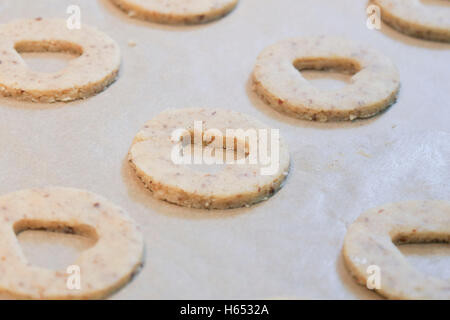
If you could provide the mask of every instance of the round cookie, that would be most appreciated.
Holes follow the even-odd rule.
[[[129,15],[141,19],[159,23],[172,24],[197,24],[207,22],[221,18],[234,9],[239,0],[110,0],[114,3]]]
[[[91,96],[101,91],[114,81],[118,73],[120,62],[120,51],[118,45],[110,38],[103,33],[83,24],[81,29],[67,29],[66,21],[57,19],[38,19],[31,20],[19,20],[0,26],[0,94],[28,101],[52,103],[58,101],[70,101]],[[18,52],[66,52],[74,54],[79,57],[70,60],[67,67],[57,72],[51,73],[36,72],[29,68]]]
[[[387,24],[399,31],[408,35],[419,38],[436,41],[446,42],[450,42],[450,8],[428,6],[421,3],[420,0],[371,0],[371,3],[381,8],[381,19]]]
[[[450,242],[450,204],[442,201],[413,201],[409,202],[389,204],[378,208],[372,209],[364,213],[349,227],[345,238],[343,250],[344,259],[347,267],[360,283],[365,285],[369,276],[367,267],[374,265],[379,267],[381,284],[380,288],[376,289],[378,293],[388,298],[395,299],[450,299],[450,279],[438,279],[422,273],[411,266],[393,243],[401,243]]]
[[[143,238],[134,222],[119,208],[101,197],[85,191],[63,188],[47,188],[43,189],[21,191],[2,196],[0,198],[0,291],[19,298],[34,299],[95,299],[104,297],[126,284],[142,264],[143,252]],[[36,267],[27,262],[16,236],[21,231],[41,228],[52,231],[72,232],[94,238],[97,242],[93,247],[81,253],[73,265],[79,267],[81,288],[69,286],[73,273],[57,271]]]
[[[322,121],[351,120],[370,117],[385,109],[395,101],[399,87],[399,76],[396,68],[388,58],[373,50],[344,39],[323,36],[319,37],[291,39],[282,41],[265,49],[258,57],[253,74],[253,84],[255,92],[273,108],[290,116],[310,120]],[[351,83],[341,89],[329,91],[321,90],[313,86],[298,71],[311,69],[318,70],[335,70],[352,74]]]
[[[167,110],[148,122],[135,138],[129,153],[129,160],[137,175],[152,192],[156,198],[182,206],[207,209],[226,209],[247,206],[265,200],[273,194],[280,188],[288,173],[290,160],[287,146],[279,135],[271,140],[273,131],[262,123],[238,112],[215,109],[192,108],[192,109]],[[186,132],[190,139],[194,136],[192,145],[211,147],[214,151],[228,149],[243,155],[244,147],[246,156],[223,160],[223,167],[218,172],[210,174],[179,162],[174,161],[173,152],[181,144],[179,136],[174,138],[173,133],[180,129]],[[251,145],[258,145],[258,152],[263,151],[264,135],[258,130],[267,130],[266,135],[270,149],[268,153],[272,161],[264,163],[259,156],[258,162],[252,162],[248,152]],[[249,139],[228,133],[227,130],[238,130],[258,132],[253,144]],[[195,122],[203,124],[201,129],[195,128]],[[231,162],[236,159],[242,159],[245,163]],[[200,147],[200,152],[205,152],[204,148]],[[195,134],[200,137],[196,142]]]

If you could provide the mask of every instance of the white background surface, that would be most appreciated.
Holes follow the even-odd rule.
[[[366,29],[365,1],[343,0],[243,0],[230,15],[214,23],[191,27],[169,27],[130,19],[106,0],[65,1],[45,0],[5,0],[0,3],[0,22],[5,23],[15,18],[54,17],[67,18],[66,9],[69,4],[78,4],[82,11],[82,22],[99,28],[117,41],[122,49],[123,63],[118,80],[103,93],[83,101],[49,105],[18,102],[0,98],[0,194],[27,188],[54,185],[86,189],[104,196],[121,206],[143,227],[146,244],[145,267],[131,283],[115,294],[112,298],[270,298],[277,297],[345,299],[379,297],[356,284],[346,271],[341,255],[342,242],[348,225],[365,210],[389,202],[416,199],[450,199],[450,45],[407,38],[383,25],[382,32]],[[134,136],[145,122],[167,108],[182,108],[195,106],[232,109],[247,113],[280,130],[289,144],[292,160],[291,173],[284,188],[268,201],[247,209],[224,211],[189,210],[155,200],[142,186],[126,163],[127,153]],[[249,79],[256,57],[267,46],[283,38],[321,34],[340,35],[377,48],[392,59],[398,67],[402,85],[397,103],[384,113],[370,120],[333,124],[323,124],[291,119],[272,111],[250,91]],[[449,278],[450,249],[445,244],[401,249],[417,267],[436,275]],[[49,260],[59,247],[41,239]],[[129,41],[137,42],[136,48],[128,46]]]

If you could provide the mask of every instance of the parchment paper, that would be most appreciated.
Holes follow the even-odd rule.
[[[140,224],[145,235],[146,251],[145,266],[132,282],[113,295],[112,299],[251,298],[260,299],[277,297],[349,299],[379,297],[354,281],[343,265],[341,249],[347,226],[365,210],[389,202],[417,199],[450,199],[450,66],[450,45],[408,38],[384,25],[381,31],[366,28],[365,1],[343,0],[243,0],[230,15],[214,23],[189,27],[170,27],[130,19],[107,0],[74,0],[54,1],[5,0],[0,2],[0,20],[2,24],[16,18],[53,17],[67,18],[66,7],[72,4],[80,5],[82,22],[99,28],[116,40],[122,49],[123,63],[118,80],[103,93],[83,101],[48,105],[18,102],[10,99],[0,98],[0,195],[22,189],[52,185],[86,189],[104,196],[122,207]],[[267,202],[248,208],[226,211],[190,210],[155,200],[136,178],[126,163],[127,153],[134,136],[145,122],[167,108],[182,108],[196,106],[232,109],[246,113],[280,130],[289,144],[292,160],[291,172],[285,187]],[[271,110],[252,93],[249,79],[256,57],[266,47],[283,38],[322,34],[343,36],[379,49],[392,59],[400,70],[402,87],[397,104],[373,119],[347,123],[323,124],[291,119]],[[402,248],[412,263],[425,272],[446,278],[450,277],[450,249],[444,245],[415,245]],[[41,242],[47,260],[53,258],[60,248],[37,234],[19,236],[27,253],[27,247]],[[77,241],[70,250],[80,250],[88,246]],[[128,46],[129,41],[137,42],[135,47]]]

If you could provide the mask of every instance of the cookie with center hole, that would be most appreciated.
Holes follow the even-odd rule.
[[[442,201],[411,201],[407,202],[388,204],[365,212],[349,227],[344,241],[343,256],[347,267],[361,285],[367,285],[385,297],[393,299],[450,299],[450,279],[441,279],[424,274],[412,266],[394,244],[411,243],[450,242],[450,203]]]
[[[143,129],[136,136],[129,152],[129,161],[138,176],[153,193],[154,197],[181,206],[205,209],[227,209],[248,206],[267,199],[280,189],[288,173],[290,160],[287,146],[278,131],[244,114],[228,110],[199,108],[169,109],[146,123]],[[219,164],[217,172],[205,172],[205,168]]]
[[[80,29],[69,29],[65,20],[59,19],[39,19],[14,21],[0,26],[0,95],[28,101],[50,103],[60,101],[66,102],[89,97],[103,90],[116,79],[120,65],[120,51],[116,42],[103,33],[94,28],[82,24]],[[51,73],[38,72],[30,69],[18,52],[60,52],[69,53],[78,56],[68,62],[68,66],[59,71]]]
[[[165,24],[196,24],[209,22],[220,18],[226,15],[236,7],[238,0],[153,0],[110,0],[130,16],[140,19]]]
[[[126,284],[141,266],[143,258],[143,239],[139,229],[129,216],[118,207],[101,197],[86,191],[66,188],[53,187],[14,192],[0,197],[0,292],[19,298],[32,299],[92,299],[103,298]],[[32,266],[27,260],[22,251],[16,235],[23,230],[44,229],[50,231],[69,232],[92,238],[97,242],[93,247],[81,253],[76,261],[64,271],[58,271]]]
[[[418,38],[435,41],[446,42],[450,42],[450,1],[448,7],[433,6],[429,6],[423,3],[419,0],[370,0],[370,3],[380,8],[380,17],[385,23],[404,34]]]
[[[252,75],[254,91],[273,108],[292,117],[323,122],[329,121],[352,120],[359,118],[367,118],[375,115],[395,102],[400,85],[399,76],[397,69],[390,59],[375,50],[342,38],[320,36],[320,37],[289,39],[277,43],[267,48],[259,55]],[[350,83],[343,88],[329,91],[316,88],[301,75],[301,70],[328,70],[351,74]]]

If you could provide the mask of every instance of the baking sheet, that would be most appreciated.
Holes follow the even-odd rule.
[[[119,79],[103,93],[83,101],[48,105],[18,102],[10,99],[0,99],[0,195],[22,189],[52,185],[86,189],[104,196],[121,206],[142,226],[146,244],[145,267],[132,282],[110,298],[117,299],[261,299],[273,297],[351,299],[377,299],[377,295],[356,284],[346,270],[341,255],[341,247],[347,226],[365,210],[389,202],[416,199],[450,199],[450,89],[450,45],[408,38],[383,25],[381,32],[366,28],[365,1],[339,0],[302,1],[298,0],[241,0],[236,10],[222,20],[201,26],[181,27],[164,26],[130,19],[107,0],[39,0],[3,0],[0,4],[0,22],[5,23],[15,18],[54,17],[67,18],[66,7],[74,4],[80,6],[82,22],[99,28],[115,39],[121,46],[123,61]],[[190,210],[155,200],[136,178],[126,163],[126,156],[134,136],[146,121],[165,109],[196,106],[239,110],[279,129],[289,144],[292,160],[292,169],[284,188],[268,201],[250,208],[225,211]],[[257,55],[267,46],[283,38],[321,34],[344,36],[379,49],[394,61],[400,72],[402,85],[398,102],[384,113],[372,119],[347,123],[323,124],[291,119],[272,111],[251,92],[249,78]],[[419,268],[436,276],[450,278],[450,250],[447,245],[402,246],[409,260]],[[58,245],[39,234],[19,235],[26,254],[39,244],[42,254],[32,259],[48,264],[64,245],[69,252],[68,261],[89,244],[59,239]],[[131,41],[136,42],[135,48],[127,45]]]

